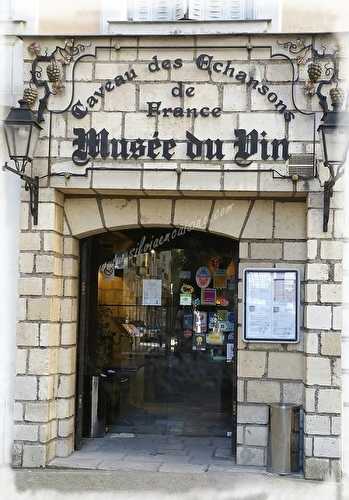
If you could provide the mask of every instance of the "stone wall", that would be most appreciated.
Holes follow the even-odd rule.
[[[99,51],[97,59],[87,58],[76,66],[76,96],[84,100],[107,79],[133,68],[139,78],[104,96],[82,121],[67,113],[52,115],[51,158],[48,162],[49,118],[47,114],[34,168],[41,177],[39,223],[34,227],[29,216],[28,198],[23,190],[20,268],[20,287],[15,424],[14,465],[33,467],[44,466],[55,456],[67,456],[73,451],[79,256],[79,238],[110,230],[133,227],[189,225],[240,240],[238,379],[238,464],[265,466],[268,417],[267,405],[272,402],[297,402],[305,407],[305,477],[317,479],[340,473],[340,366],[341,198],[339,190],[332,201],[328,234],[322,232],[322,191],[317,179],[296,182],[272,176],[271,167],[285,174],[286,163],[257,160],[243,170],[232,161],[232,154],[221,160],[189,162],[183,153],[184,132],[188,130],[200,138],[210,136],[223,138],[227,148],[233,150],[232,130],[236,127],[266,129],[271,137],[289,137],[291,152],[309,152],[312,146],[313,118],[296,114],[295,123],[288,124],[259,93],[220,74],[208,75],[194,67],[194,57],[201,52],[211,53],[218,61],[230,59],[239,69],[251,72],[268,85],[292,108],[289,66],[281,59],[271,59],[271,52],[286,52],[277,43],[280,37],[256,36],[178,38],[174,39],[134,38],[92,40],[89,49],[93,54],[96,44],[110,47]],[[242,272],[246,266],[290,267],[300,269],[302,312],[300,343],[294,345],[247,343],[241,342]],[[73,127],[106,127],[116,137],[150,137],[154,131],[178,141],[176,155],[169,161],[93,161],[94,168],[119,166],[120,170],[86,171],[71,162]],[[171,89],[179,80],[196,87],[195,103],[223,107],[221,118],[147,118],[144,103],[151,96],[171,107]],[[158,71],[155,79],[145,68],[155,53],[160,59],[181,57],[184,61],[182,69]],[[299,79],[295,88],[298,106],[304,110],[318,110],[317,102],[304,95],[305,67],[299,66]],[[65,69],[66,89],[62,96],[51,96],[49,109],[61,110],[68,104],[71,90],[71,65]],[[65,41],[46,38],[40,42],[50,50]],[[25,69],[28,76],[31,56],[26,54]],[[325,40],[314,38],[319,48]],[[81,176],[63,175],[67,171]],[[180,102],[189,106],[188,98]]]

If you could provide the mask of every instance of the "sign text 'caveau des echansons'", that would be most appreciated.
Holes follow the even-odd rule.
[[[73,141],[74,150],[72,159],[75,164],[81,166],[85,165],[92,159],[103,158],[111,158],[117,160],[136,160],[145,159],[154,160],[158,159],[171,160],[175,153],[177,142],[172,138],[160,139],[156,130],[151,139],[132,139],[111,137],[106,128],[97,132],[94,128],[88,130],[74,126],[73,132],[76,137]],[[252,163],[251,157],[259,153],[261,160],[287,160],[289,156],[288,151],[288,140],[284,138],[269,138],[266,131],[248,130],[241,128],[233,129],[231,139],[236,150],[233,160],[239,165],[246,166]],[[231,61],[215,61],[213,57],[207,54],[200,54],[195,60],[196,67],[200,70],[207,72],[208,77],[214,73],[221,73],[236,82],[240,82],[266,98],[272,109],[283,115],[286,122],[293,120],[295,116],[288,108],[287,104],[282,101],[274,91],[260,81],[235,67]],[[167,107],[160,101],[148,101],[146,116],[151,117],[159,116],[174,119],[186,117],[211,117],[217,119],[222,115],[222,109],[218,106],[211,108],[203,103],[202,107]],[[136,70],[132,69],[109,80],[102,85],[83,103],[79,100],[71,107],[71,113],[75,118],[80,119],[87,115],[106,93],[115,91],[119,87],[133,81],[137,77]],[[221,160],[226,157],[224,149],[224,141],[218,138],[201,140],[190,132],[186,130],[186,155],[188,159]],[[171,69],[173,73],[183,65],[182,59],[178,58],[172,61],[168,59],[160,61],[155,54],[148,65],[148,70],[155,75],[162,69]],[[195,96],[195,86],[185,85],[179,80],[171,90],[172,97],[189,98]]]

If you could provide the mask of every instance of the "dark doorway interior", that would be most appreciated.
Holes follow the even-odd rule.
[[[171,228],[151,228],[120,231],[92,237],[81,243],[81,285],[78,394],[77,447],[82,436],[102,435],[106,432],[119,433],[222,437],[231,436],[233,451],[235,450],[237,269],[238,244],[230,239],[196,231],[185,232],[177,230],[175,238]]]

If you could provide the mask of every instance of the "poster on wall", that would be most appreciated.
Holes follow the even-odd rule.
[[[142,305],[147,306],[151,306],[153,305],[158,306],[162,305],[161,304],[162,280],[156,279],[143,279]]]
[[[211,275],[209,270],[206,266],[202,266],[197,269],[195,278],[196,280],[197,286],[200,288],[207,288],[210,283],[211,279]]]
[[[244,272],[244,303],[243,336],[244,341],[249,342],[299,342],[299,274],[298,270],[290,269],[261,269],[246,269]]]

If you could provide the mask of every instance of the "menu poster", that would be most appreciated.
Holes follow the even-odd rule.
[[[213,286],[218,289],[225,289],[227,286],[227,279],[226,270],[224,269],[222,270],[218,270],[214,273],[213,278]]]
[[[244,341],[267,342],[298,342],[298,331],[299,285],[299,274],[297,270],[279,269],[246,269],[244,272]]]
[[[142,301],[142,305],[159,306],[161,305],[162,283],[162,280],[156,279],[143,279],[143,288]]]
[[[191,306],[192,304],[192,294],[190,293],[181,293],[180,296],[180,305],[185,306]]]

